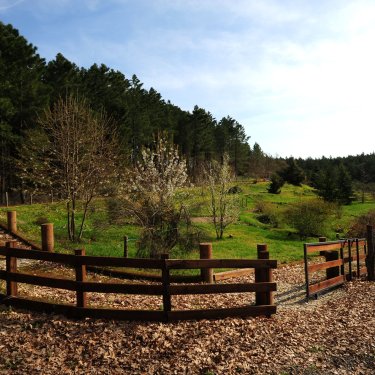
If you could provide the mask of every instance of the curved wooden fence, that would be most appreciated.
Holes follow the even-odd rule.
[[[276,313],[276,307],[273,302],[273,293],[276,289],[276,283],[272,281],[272,269],[277,268],[277,261],[268,259],[268,251],[260,252],[259,260],[227,259],[174,260],[164,255],[164,259],[136,259],[109,257],[85,256],[83,250],[77,250],[75,255],[52,253],[42,251],[14,248],[12,243],[7,243],[7,247],[0,247],[0,255],[6,256],[6,269],[0,271],[0,279],[5,280],[6,284],[5,294],[0,294],[0,302],[7,305],[34,310],[59,313],[72,317],[89,317],[128,320],[167,321],[215,318],[257,316],[261,315],[270,316]],[[255,283],[209,284],[193,284],[171,285],[170,270],[202,269],[206,270],[216,268],[255,268]],[[245,304],[245,306],[215,309],[177,310],[172,310],[171,296],[176,295],[214,294],[223,293],[249,293],[253,291],[256,295],[256,305]],[[137,268],[159,270],[162,274],[162,282],[158,284],[103,282],[95,282],[86,280],[86,266]],[[127,310],[123,309],[90,307],[89,300],[89,292],[147,295],[162,296],[162,310]],[[75,278],[71,280],[24,273],[17,269],[17,259],[30,259],[58,263],[75,268]],[[22,297],[18,295],[17,283],[22,283],[40,286],[74,291],[76,295],[76,304],[63,304],[34,299],[30,297]]]

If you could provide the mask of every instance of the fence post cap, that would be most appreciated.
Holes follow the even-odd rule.
[[[81,249],[75,249],[74,252],[76,256],[84,256],[85,254],[85,249],[83,248]]]

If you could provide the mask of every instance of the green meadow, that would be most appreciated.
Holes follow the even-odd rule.
[[[213,226],[208,215],[208,195],[204,188],[190,188],[186,200],[193,207],[192,211],[193,223],[201,234],[201,242],[212,242],[214,258],[255,258],[257,244],[264,243],[268,245],[271,258],[283,263],[303,260],[303,243],[317,241],[317,237],[301,239],[297,232],[282,221],[283,211],[292,203],[316,198],[313,189],[307,186],[297,187],[290,185],[284,185],[281,194],[275,195],[267,193],[268,182],[262,182],[254,183],[245,181],[236,183],[242,190],[238,198],[241,209],[239,220],[227,227],[223,240],[217,240]],[[102,198],[95,201],[92,206],[85,224],[83,240],[79,243],[72,244],[67,239],[65,203],[23,205],[0,209],[0,221],[6,223],[6,210],[17,210],[18,231],[36,243],[40,243],[40,224],[44,222],[54,222],[56,252],[68,252],[76,248],[85,248],[88,255],[112,256],[123,256],[124,236],[128,236],[129,257],[134,257],[136,253],[136,243],[141,229],[127,220],[113,220],[106,199]],[[375,208],[375,200],[368,195],[364,204],[357,199],[350,205],[341,207],[334,216],[329,224],[328,240],[334,240],[338,231],[340,236],[344,236],[352,221],[358,216]],[[258,220],[259,214],[256,209],[265,203],[281,219],[277,227],[271,224],[263,223]],[[174,254],[175,257],[198,258],[198,248],[190,252]]]

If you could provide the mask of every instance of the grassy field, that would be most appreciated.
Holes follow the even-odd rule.
[[[298,187],[287,185],[282,189],[282,194],[274,195],[267,193],[268,182],[261,182],[257,184],[242,182],[238,184],[243,191],[240,196],[241,207],[240,220],[228,227],[222,240],[216,240],[214,229],[211,223],[201,219],[195,225],[203,232],[202,241],[213,243],[214,257],[219,258],[254,258],[256,254],[256,245],[260,243],[267,243],[270,251],[271,258],[276,259],[283,263],[303,260],[303,242],[316,242],[317,238],[300,239],[298,234],[293,229],[282,223],[276,229],[269,224],[264,224],[258,221],[254,208],[258,206],[260,202],[267,202],[277,212],[282,212],[291,203],[316,198],[312,188],[306,186]],[[139,235],[140,227],[127,223],[116,223],[110,220],[111,216],[108,212],[106,199],[99,199],[94,202],[85,226],[83,243],[73,244],[67,241],[66,218],[65,208],[63,203],[14,206],[8,209],[17,210],[18,229],[32,241],[40,242],[40,223],[48,221],[54,223],[56,242],[56,250],[61,252],[76,248],[85,247],[87,254],[94,255],[123,256],[123,238],[126,234],[129,239],[129,254],[132,258],[136,252],[136,242]],[[337,230],[345,232],[354,218],[375,208],[375,200],[368,196],[365,204],[355,200],[352,205],[342,207],[330,224],[328,239],[335,239]],[[207,193],[201,188],[192,188],[188,199],[194,200],[197,208],[193,212],[193,216],[198,217],[207,216]],[[7,207],[0,207],[0,221],[5,223]],[[194,258],[198,257],[197,251],[193,251],[183,257]]]

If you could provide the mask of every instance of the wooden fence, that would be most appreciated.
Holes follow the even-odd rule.
[[[32,242],[27,239],[17,231],[16,211],[8,211],[7,214],[7,225],[0,223],[0,229],[4,231],[9,234],[15,239],[34,250],[42,250],[42,248],[36,244]],[[0,242],[0,246],[4,246],[6,244],[1,241]]]
[[[47,223],[41,224],[41,246],[30,241],[18,232],[17,227],[17,211],[7,211],[7,224],[0,223],[0,230],[2,230],[16,240],[21,244],[34,250],[41,250],[50,252],[54,252],[54,227],[53,223]],[[214,273],[209,270],[201,270],[200,275],[175,275],[171,276],[171,282],[198,282],[202,281],[209,282],[220,281],[232,278],[249,275],[254,269],[238,269],[229,271]],[[150,281],[162,281],[161,273],[157,274],[154,272],[150,273],[142,271],[135,272],[132,270],[119,270],[93,266],[87,266],[87,271],[108,276],[129,279],[142,279]],[[208,243],[201,243],[199,246],[200,259],[212,259],[212,244]],[[123,236],[124,257],[128,259],[128,236]],[[5,241],[0,241],[0,246],[5,246]]]
[[[360,277],[368,273],[365,262],[367,254],[367,243],[366,239],[347,239],[328,242],[323,241],[316,243],[304,243],[305,280],[306,278],[306,296],[308,300],[312,296],[316,297],[319,293],[342,284],[347,280],[351,280],[355,277]],[[309,263],[309,255],[314,253],[319,253],[318,255],[325,257],[325,261],[319,263],[315,262]],[[325,271],[325,276],[317,275],[320,271]]]
[[[272,269],[277,268],[277,261],[268,259],[269,255],[265,245],[258,245],[258,259],[254,260],[232,259],[214,259],[184,260],[168,259],[167,255],[160,259],[134,259],[110,257],[85,256],[84,250],[77,250],[74,255],[16,248],[12,242],[8,242],[5,247],[0,247],[0,255],[6,256],[6,269],[0,271],[0,280],[6,280],[6,293],[0,296],[1,303],[22,308],[59,313],[74,317],[87,317],[129,320],[164,321],[216,318],[257,316],[261,315],[270,316],[276,313],[276,307],[273,302],[273,293],[276,289],[276,284],[272,279]],[[170,270],[200,269],[209,272],[215,268],[255,268],[255,283],[209,284],[189,284],[171,285]],[[255,306],[249,303],[244,306],[214,309],[180,310],[172,310],[172,296],[179,295],[213,294],[222,293],[248,293],[254,291],[256,298]],[[162,282],[158,284],[103,282],[86,281],[86,266],[138,268],[160,270],[162,274]],[[89,292],[147,295],[162,296],[162,310],[129,310],[110,308],[102,308],[90,307],[89,302]],[[75,268],[75,278],[71,280],[24,273],[17,269],[17,259],[30,259],[63,264]],[[18,295],[17,283],[21,283],[59,289],[74,291],[76,296],[76,304],[60,304]]]

